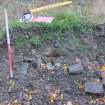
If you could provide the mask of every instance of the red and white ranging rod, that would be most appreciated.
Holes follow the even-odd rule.
[[[7,36],[7,40],[8,54],[8,64],[9,68],[10,78],[13,78],[13,64],[12,66],[13,62],[13,58],[12,60],[13,55],[13,51],[11,45],[10,44],[10,40],[9,29],[8,20],[8,16],[7,9],[4,9],[5,16],[5,20],[6,30]]]

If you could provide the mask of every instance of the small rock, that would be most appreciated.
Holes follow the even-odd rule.
[[[102,78],[102,71],[98,70],[95,71],[95,72],[97,76],[100,76],[98,77]]]
[[[59,48],[59,42],[57,41],[56,40],[53,44],[54,48]]]
[[[97,43],[93,42],[90,43],[90,48],[92,51],[96,51],[97,49]]]
[[[60,56],[60,57],[56,59],[56,62],[59,62],[60,64],[64,64],[66,61],[64,56]]]
[[[43,52],[45,56],[50,57],[58,57],[62,55],[63,55],[61,51],[58,49],[49,47],[47,48],[46,48],[44,52]]]
[[[14,59],[13,59],[15,63],[18,63],[23,61],[23,53],[18,53],[20,54],[15,54]]]
[[[101,79],[105,77],[105,71],[103,70],[98,70],[98,68],[95,72],[97,76],[99,76]]]
[[[79,0],[79,4],[81,5],[85,5],[86,4],[86,0]]]
[[[31,51],[33,55],[36,55],[36,52],[33,48]]]
[[[30,64],[28,63],[21,63],[17,69],[19,73],[25,75],[26,74]]]
[[[36,69],[38,66],[39,65],[35,62],[32,62],[31,64],[34,69]]]
[[[104,33],[105,31],[105,25],[103,24],[98,24],[96,27],[97,31]]]
[[[75,74],[83,72],[83,65],[82,67],[81,63],[77,63],[69,67],[69,73],[71,74]]]
[[[69,102],[68,100],[67,105],[73,105],[70,100]]]
[[[87,81],[85,84],[85,92],[87,93],[99,95],[103,95],[104,93],[103,94],[104,91],[103,86],[101,82],[97,80],[93,81]]]
[[[84,68],[87,69],[89,64],[89,62],[90,62],[88,57],[82,57],[81,62]]]
[[[105,63],[104,56],[102,55],[100,55],[96,57],[96,59],[100,65],[105,65]]]
[[[60,62],[56,62],[55,65],[56,69],[60,69],[61,67],[61,63]]]
[[[45,49],[44,52],[45,55],[48,56],[53,52],[53,49],[49,47]]]
[[[54,70],[56,68],[50,63],[51,62],[47,63],[47,66],[48,70]]]
[[[104,78],[103,76],[102,81],[103,86],[105,86],[105,76]]]
[[[24,57],[23,60],[25,62],[29,62],[37,60],[34,56],[34,58],[32,57]]]

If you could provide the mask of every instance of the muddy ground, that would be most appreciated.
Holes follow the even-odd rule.
[[[81,42],[87,45],[88,49],[86,53],[81,53],[76,47],[74,48],[67,43],[66,42],[62,48],[64,50],[59,50],[57,49],[61,49],[59,42],[57,46],[55,48],[54,43],[56,42],[51,41],[47,44],[43,45],[39,48],[37,48],[29,43],[24,46],[24,48],[20,49],[14,49],[13,66],[14,75],[14,79],[16,83],[11,84],[8,83],[9,79],[9,74],[6,45],[2,45],[0,48],[0,97],[0,101],[1,105],[14,105],[19,102],[20,103],[24,101],[28,103],[22,104],[23,105],[104,105],[105,101],[101,100],[97,101],[99,97],[104,98],[104,95],[100,96],[96,94],[86,94],[84,85],[87,80],[94,79],[99,79],[99,76],[97,76],[94,70],[94,68],[89,69],[88,67],[89,62],[92,62],[89,64],[93,64],[95,60],[96,62],[96,57],[99,53],[103,53],[104,56],[105,46],[105,37],[104,35],[100,35],[96,37],[87,36],[87,34],[79,33],[80,38]],[[78,74],[79,73],[70,74],[67,69],[64,68],[64,64],[70,65],[66,67],[68,67],[74,64],[77,63],[77,58],[79,58],[81,63],[82,63],[83,68],[83,72]],[[23,98],[21,94],[23,92],[25,95],[24,91],[32,91],[32,97],[31,102],[28,98],[28,96],[24,97],[27,99],[22,100]],[[55,96],[57,98],[51,98],[51,94],[57,90],[59,95]],[[38,66],[41,64],[49,64],[49,63],[53,65],[51,66],[44,66],[46,65]],[[15,32],[14,38],[15,37],[21,33]],[[67,34],[71,35],[71,32]],[[56,65],[61,65],[59,66],[54,66]],[[105,94],[105,91],[102,93]],[[7,104],[10,103],[11,101],[11,104]],[[13,85],[12,87],[10,86]],[[15,104],[12,103],[14,102]]]

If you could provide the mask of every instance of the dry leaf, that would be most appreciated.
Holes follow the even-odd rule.
[[[105,104],[105,97],[100,98],[96,99],[96,102],[101,104]]]
[[[57,89],[52,92],[50,94],[49,99],[50,97],[50,102],[53,103],[54,103],[61,98],[60,95],[61,97],[60,92],[60,91],[61,90]]]
[[[67,72],[69,67],[68,68],[68,64],[63,64],[63,69],[66,73]]]

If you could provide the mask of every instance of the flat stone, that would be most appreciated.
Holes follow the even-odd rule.
[[[81,63],[77,63],[69,67],[69,73],[72,74],[76,74],[84,72],[83,71],[83,67]]]
[[[98,95],[103,95],[104,93],[104,91],[102,83],[99,81],[87,81],[85,84],[85,92],[88,93]]]

